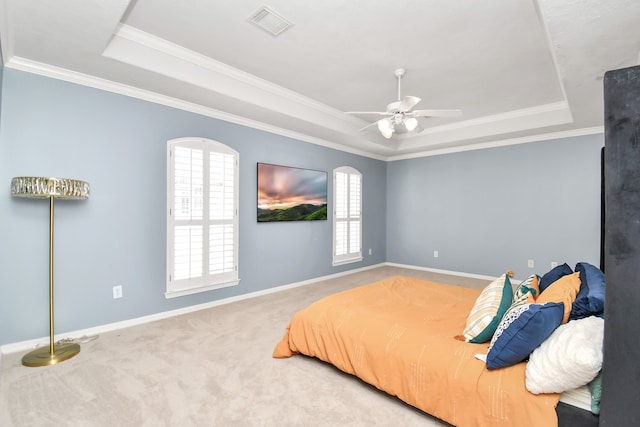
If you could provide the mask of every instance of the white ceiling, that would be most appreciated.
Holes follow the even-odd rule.
[[[540,137],[586,134],[603,130],[602,76],[608,70],[639,64],[640,51],[640,0],[409,0],[382,1],[219,0],[0,0],[0,39],[6,66],[130,95],[319,144],[384,159],[394,159],[530,141]],[[422,133],[384,139],[374,127],[358,130],[380,117],[347,115],[344,111],[383,111],[388,103],[397,100],[396,68],[406,68],[401,94],[422,97],[419,109],[463,109],[461,118],[421,118]],[[293,26],[276,37],[250,24],[247,20],[264,4],[293,22]]]

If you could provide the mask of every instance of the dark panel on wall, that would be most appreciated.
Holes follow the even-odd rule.
[[[640,384],[640,346],[638,342],[638,328],[640,324],[640,116],[640,66],[607,72],[604,81],[605,111],[605,250],[606,284],[605,323],[603,379],[600,425],[614,427],[640,425],[640,394],[637,389]]]
[[[605,151],[604,147],[602,147],[601,152],[601,216],[600,239],[600,270],[605,273],[605,226],[605,214],[606,216],[605,207],[605,196],[606,192],[605,179],[605,159],[604,155]]]
[[[1,114],[2,104],[2,89],[4,84],[3,79],[4,66],[4,62],[1,47],[0,49],[0,112]]]

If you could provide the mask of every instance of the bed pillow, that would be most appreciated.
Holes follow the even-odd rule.
[[[513,304],[522,303],[534,303],[539,294],[539,282],[540,278],[537,274],[533,274],[519,284],[514,292]]]
[[[523,361],[561,324],[564,313],[564,304],[551,302],[544,304],[523,304],[517,305],[511,310],[506,313],[492,339],[486,361],[487,369],[495,369],[510,366]]]
[[[564,263],[555,267],[551,270],[542,276],[539,284],[540,292],[544,292],[546,288],[559,279],[564,276],[574,272],[568,264]]]
[[[583,319],[571,321],[564,325],[559,326],[538,348],[533,351],[527,364],[525,373],[527,389],[534,394],[547,393],[560,393],[580,387],[587,384],[594,379],[602,367],[603,349],[604,319],[592,316]]]
[[[575,268],[575,271],[578,272],[582,284],[575,301],[572,306],[570,319],[581,319],[593,315],[602,316],[604,311],[605,287],[605,277],[603,272],[598,268],[588,263],[578,263]]]
[[[536,300],[536,302],[542,304],[548,302],[563,302],[565,311],[562,323],[567,323],[571,312],[573,302],[574,302],[579,291],[581,285],[579,273],[571,273],[573,274],[565,275],[545,289]]]
[[[490,341],[500,321],[505,313],[512,303],[513,297],[513,289],[509,278],[513,276],[513,272],[509,271],[493,281],[483,290],[476,300],[474,305],[468,316],[463,334],[466,341],[472,343],[482,343]]]

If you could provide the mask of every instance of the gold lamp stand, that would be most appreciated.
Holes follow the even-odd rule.
[[[50,341],[48,347],[40,347],[26,354],[22,359],[22,364],[30,367],[49,366],[71,358],[80,352],[80,345],[76,343],[54,343],[54,202],[56,198],[65,199],[87,199],[90,191],[89,184],[83,181],[59,178],[31,177],[17,177],[12,179],[12,195],[19,197],[36,198],[49,198],[49,214],[49,335]]]

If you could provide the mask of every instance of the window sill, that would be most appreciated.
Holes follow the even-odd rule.
[[[362,255],[361,257],[346,259],[338,261],[333,261],[332,264],[334,267],[337,266],[353,263],[362,261],[363,259]]]
[[[219,289],[228,287],[235,286],[241,281],[237,279],[227,282],[220,283],[204,286],[200,286],[192,288],[187,289],[183,289],[165,292],[165,298],[167,299],[189,295]]]

